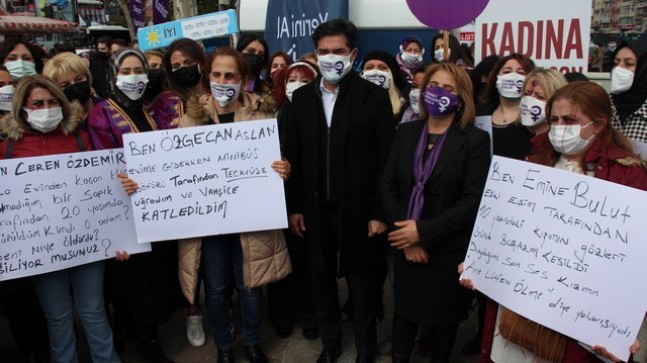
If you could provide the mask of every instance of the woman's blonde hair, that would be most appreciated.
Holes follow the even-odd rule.
[[[463,130],[474,125],[475,117],[476,114],[473,96],[473,88],[471,80],[465,70],[461,67],[452,63],[442,62],[430,65],[426,70],[423,81],[419,86],[421,100],[425,89],[429,83],[432,76],[437,72],[442,70],[450,74],[456,82],[456,91],[461,103],[456,112],[458,120],[458,129]],[[421,115],[421,119],[426,119],[428,115],[424,107],[420,107]]]
[[[70,73],[76,73],[84,76],[91,85],[92,83],[92,79],[90,71],[83,59],[75,54],[69,52],[65,52],[56,55],[46,63],[42,74],[56,81],[57,78]]]
[[[522,88],[522,92],[524,92],[528,83],[534,78],[536,79],[545,94],[546,101],[562,87],[566,86],[568,82],[560,72],[552,68],[536,68],[527,74],[523,82]]]
[[[400,113],[402,106],[402,98],[399,90],[398,90],[394,80],[393,75],[390,69],[388,71],[391,77],[391,82],[390,80],[389,86],[387,90],[393,111],[394,116]],[[363,70],[360,74],[360,77],[364,72]]]
[[[403,103],[402,98],[400,92],[395,85],[394,76],[389,68],[389,73],[391,76],[391,81],[389,85],[388,92],[389,97],[393,110],[393,115],[399,115],[401,111]]]
[[[12,112],[16,120],[23,125],[27,124],[26,113],[23,109],[26,105],[27,99],[34,88],[41,88],[47,90],[58,100],[63,112],[63,120],[67,119],[71,114],[71,105],[61,88],[53,79],[43,75],[35,75],[31,76],[28,76],[19,81],[14,92],[14,99],[12,105]]]

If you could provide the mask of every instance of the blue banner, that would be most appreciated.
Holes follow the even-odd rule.
[[[182,38],[189,38],[195,40],[200,40],[223,36],[239,32],[236,14],[234,10],[227,10],[225,11],[192,17],[164,23],[139,29],[137,33],[137,37],[139,41],[139,46],[142,51],[166,47],[171,44],[174,40]]]
[[[279,51],[287,52],[295,61],[306,53],[314,52],[314,47],[311,36],[317,26],[327,21],[339,18],[348,18],[348,0],[268,0],[265,34],[265,38],[272,53]]]

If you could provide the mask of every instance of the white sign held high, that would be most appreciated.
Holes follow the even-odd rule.
[[[276,119],[263,120],[242,122],[124,135],[124,144],[129,176],[139,184],[139,190],[131,196],[138,241],[149,242],[223,234],[287,228],[287,218],[282,178],[271,168],[272,162],[281,159]]]
[[[520,53],[532,59],[537,66],[558,69],[561,73],[574,72],[586,72],[588,67],[589,42],[590,38],[591,4],[578,1],[546,0],[533,2],[513,0],[490,0],[484,11],[476,18],[474,56],[476,64],[488,55],[508,55],[512,53]]]
[[[629,357],[629,347],[635,340],[647,307],[647,282],[638,276],[645,276],[647,268],[643,260],[647,253],[647,245],[644,240],[644,217],[647,213],[647,192],[578,174],[525,162],[494,156],[464,264],[465,270],[461,278],[471,278],[476,289],[503,305],[532,320],[589,345],[601,345],[620,358],[625,359]]]
[[[123,149],[108,150],[37,157],[9,159],[0,161],[0,281],[54,271],[114,257],[116,250],[126,251],[131,254],[150,251],[150,244],[137,244],[132,214],[128,198],[116,175],[125,169]]]

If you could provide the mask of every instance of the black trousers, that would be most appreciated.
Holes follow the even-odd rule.
[[[393,355],[408,360],[414,345],[418,324],[418,322],[409,321],[395,314],[393,324],[392,349]],[[443,363],[449,363],[456,335],[458,324],[440,327],[436,326],[429,327],[431,332],[430,350],[432,362]]]
[[[269,317],[272,324],[276,327],[291,327],[299,321],[303,329],[311,329],[317,327],[317,321],[316,317],[311,276],[306,260],[305,241],[290,231],[284,231],[293,272],[282,280],[267,285],[267,296],[269,308]]]
[[[325,349],[335,350],[340,348],[342,331],[337,282],[338,270],[338,253],[342,244],[349,241],[342,241],[340,208],[336,205],[326,205],[320,209],[321,222],[320,241],[322,248],[323,269],[317,268],[311,269],[316,309],[322,341]],[[379,274],[371,269],[360,271],[350,271],[345,274],[354,312],[353,319],[353,325],[355,336],[355,345],[359,356],[370,354],[376,349],[377,341],[376,324],[378,285]]]

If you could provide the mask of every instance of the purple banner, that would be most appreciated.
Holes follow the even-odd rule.
[[[169,5],[169,0],[153,0],[153,23],[158,24],[167,22],[169,19],[170,6]]]
[[[451,29],[458,28],[471,22],[484,10],[489,0],[407,0],[407,5],[416,18],[422,23],[432,28],[441,29]]]
[[[135,32],[140,28],[146,26],[145,22],[144,5],[143,0],[130,0],[130,13],[133,23]]]

